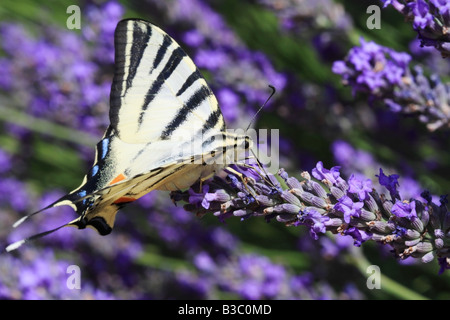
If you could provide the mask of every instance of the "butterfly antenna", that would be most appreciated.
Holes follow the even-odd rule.
[[[270,85],[269,86],[272,90],[272,92],[265,102],[264,103],[257,111],[253,116],[246,130],[248,130],[255,119],[256,117],[259,113],[265,106],[271,98],[276,92],[276,90],[274,86]]]

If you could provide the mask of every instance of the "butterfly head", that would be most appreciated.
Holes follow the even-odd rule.
[[[101,205],[100,197],[96,196],[92,197],[89,197],[80,201],[80,199],[73,199],[76,206],[76,212],[80,215],[78,219],[76,219],[70,223],[71,226],[75,226],[79,229],[85,229],[87,226],[95,230],[101,235],[107,235],[111,233],[114,225],[116,213],[120,209],[120,205],[114,204],[105,205]],[[73,194],[76,195],[77,193]]]

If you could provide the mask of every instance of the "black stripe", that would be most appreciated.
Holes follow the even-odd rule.
[[[173,171],[164,176],[160,179],[158,181],[154,182],[152,186],[154,186],[169,176],[185,167],[187,165],[181,165],[181,166],[177,168]]]
[[[115,52],[115,65],[114,76],[111,88],[110,101],[110,122],[117,130],[117,123],[119,122],[118,115],[122,100],[122,94],[124,83],[126,83],[125,92],[130,87],[139,63],[142,59],[142,57],[151,35],[151,29],[146,22],[131,20],[123,20],[117,25],[114,36]],[[124,80],[126,55],[130,55],[130,65],[128,69],[128,78]],[[127,33],[130,28],[133,28],[133,39],[129,39]],[[132,43],[131,52],[126,52],[127,46],[131,41]],[[143,32],[138,26],[140,25],[145,26],[147,31]]]
[[[166,34],[164,37],[163,42],[160,48],[159,48],[154,61],[153,64],[153,69],[152,71],[157,68],[159,64],[162,60],[168,48],[172,42],[169,36]]]
[[[196,70],[187,78],[185,82],[176,94],[176,96],[179,96],[184,93],[185,90],[191,86],[194,82],[200,78],[201,78],[201,75],[198,70]]]
[[[220,134],[218,133],[215,135],[210,136],[207,140],[204,140],[202,144],[202,148],[204,148],[209,145],[213,142],[214,142],[216,138],[217,137],[215,136]],[[222,137],[222,141],[226,141],[227,137],[227,135],[223,132],[221,132]]]
[[[156,177],[159,174],[167,168],[163,167],[159,167],[150,171],[150,172],[157,171],[159,171],[146,178],[139,183],[139,185],[145,183],[146,181]],[[169,172],[169,173],[158,180],[144,190],[145,191],[154,186],[174,173],[182,169],[185,165],[183,165],[173,170],[175,171]],[[126,194],[129,195],[136,195],[136,193],[132,193],[132,190],[135,188],[132,188],[129,193]]]
[[[208,87],[204,86],[197,90],[183,106],[175,117],[165,129],[161,135],[161,139],[167,139],[172,133],[174,131],[186,120],[188,114],[192,112],[196,108],[208,97],[212,94]]]
[[[114,39],[115,49],[115,65],[114,76],[111,88],[110,99],[110,121],[113,126],[116,126],[118,122],[118,116],[119,110],[121,103],[121,94],[123,87],[123,82],[125,57],[125,53],[127,41],[126,42],[127,20],[119,23],[115,31]]]
[[[170,76],[179,64],[186,54],[179,46],[178,48],[173,51],[169,59],[164,68],[157,78],[152,84],[147,93],[146,96],[139,119],[138,120],[140,126],[142,123],[145,112],[151,102],[157,94],[161,88],[163,84]]]
[[[126,89],[125,93],[129,89],[136,74],[139,65],[142,60],[143,55],[148,44],[151,36],[151,28],[145,24],[146,32],[143,32],[139,25],[145,25],[143,24],[139,24],[135,22],[133,26],[133,34],[132,39],[127,39],[127,42],[132,42],[132,45],[130,53],[130,64],[128,72],[128,76],[126,80]]]
[[[202,128],[202,133],[204,133],[211,128],[213,128],[217,123],[221,116],[221,112],[219,108],[216,111],[211,113],[209,117],[205,123]]]

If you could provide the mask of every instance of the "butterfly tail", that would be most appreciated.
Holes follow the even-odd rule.
[[[6,252],[10,252],[17,249],[22,246],[22,245],[31,241],[33,241],[40,238],[52,233],[64,227],[71,226],[77,226],[78,228],[78,225],[80,218],[78,218],[66,224],[60,226],[56,228],[39,233],[26,238],[18,241],[14,242],[6,247],[5,250]],[[44,210],[46,209],[41,209]]]
[[[77,211],[78,211],[73,201],[73,195],[71,194],[67,194],[54,202],[43,208],[35,212],[26,215],[18,220],[13,224],[13,228],[17,227],[30,218],[35,215],[51,208],[63,205],[68,205],[75,209]]]

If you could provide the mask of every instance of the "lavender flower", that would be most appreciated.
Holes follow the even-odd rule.
[[[398,180],[400,175],[394,174],[387,176],[386,176],[381,168],[380,169],[380,174],[375,176],[379,178],[379,183],[383,186],[390,192],[391,198],[392,199],[400,199],[400,197],[397,188],[399,185]]]
[[[368,198],[368,193],[372,191],[372,181],[369,179],[364,180],[360,180],[353,175],[349,178],[349,192],[357,194],[360,201],[362,201]]]
[[[288,175],[282,168],[277,175],[284,180],[287,188],[282,188],[275,178],[270,175],[264,179],[247,178],[247,184],[238,182],[239,178],[230,173],[227,177],[231,183],[221,178],[216,177],[208,183],[208,192],[203,196],[209,198],[207,206],[198,200],[185,206],[187,210],[202,214],[210,212],[223,219],[235,216],[248,218],[262,216],[268,221],[276,220],[290,226],[304,225],[308,227],[313,238],[317,240],[319,234],[327,232],[351,236],[356,247],[369,240],[392,245],[396,257],[403,259],[410,257],[419,258],[425,263],[432,261],[436,257],[448,257],[450,252],[443,239],[448,237],[442,232],[450,222],[450,214],[443,199],[439,207],[430,201],[424,203],[414,199],[402,201],[397,191],[398,175],[386,176],[380,169],[379,183],[386,187],[391,194],[391,200],[387,199],[384,194],[380,194],[374,189],[368,190],[371,183],[366,179],[357,181],[353,174],[347,182],[341,177],[338,166],[327,170],[320,161],[312,171],[315,178],[321,180],[322,184],[312,180],[308,172],[303,172],[301,181]],[[189,192],[172,192],[173,199],[189,199]],[[221,194],[216,197],[208,197],[209,194]],[[440,259],[441,266],[446,264]],[[245,176],[245,172],[236,167]]]
[[[352,86],[354,92],[359,91],[368,92],[376,95],[384,91],[388,90],[394,85],[400,85],[402,81],[402,77],[406,75],[408,65],[411,59],[409,55],[405,53],[400,53],[386,47],[381,46],[372,41],[367,42],[361,38],[360,40],[361,46],[352,48],[349,52],[346,61],[338,61],[334,63],[332,71],[343,77],[344,83]]]
[[[205,286],[209,286],[212,288],[220,288],[229,294],[234,294],[237,298],[252,299],[331,299],[341,298],[335,291],[319,281],[315,284],[314,277],[311,273],[305,273],[301,275],[292,274],[289,269],[280,264],[275,263],[271,261],[266,257],[255,254],[244,254],[237,257],[228,258],[223,256],[213,257],[212,254],[202,251],[195,256],[194,260],[196,266],[200,272],[199,276],[205,280]],[[184,279],[193,279],[195,275],[189,274],[184,274]],[[197,282],[190,280],[192,286]]]
[[[410,202],[408,201],[401,201],[397,200],[393,206],[391,207],[391,211],[395,216],[400,217],[405,217],[410,220],[415,220],[417,217],[417,213],[415,209],[416,206],[415,201]]]
[[[438,76],[434,75],[429,78],[425,77],[421,68],[417,66],[412,70],[408,67],[411,58],[408,54],[397,52],[389,48],[378,45],[372,41],[367,42],[361,38],[361,46],[352,48],[349,52],[345,60],[335,62],[332,69],[334,73],[341,75],[344,84],[351,86],[353,93],[360,92],[368,93],[372,101],[381,101],[389,107],[392,112],[418,115],[420,121],[426,123],[429,130],[445,129],[450,127],[450,85],[441,82]]]
[[[450,35],[449,31],[450,25],[450,7],[448,1],[444,0],[382,0],[384,3],[384,7],[391,5],[405,16],[407,20],[412,21],[414,30],[417,32],[422,46],[431,46],[440,51],[443,57],[450,57]]]
[[[281,25],[285,30],[294,31],[299,33],[305,29],[309,28],[324,28],[332,30],[336,29],[339,30],[344,31],[350,28],[352,24],[350,17],[346,13],[341,5],[329,0],[322,0],[310,2],[295,0],[284,0],[276,2],[268,0],[259,0],[258,2],[272,11],[277,15],[280,21]]]
[[[0,275],[2,280],[0,286],[0,297],[4,299],[26,299],[30,300],[53,299],[113,299],[114,297],[106,292],[95,288],[93,284],[85,281],[81,282],[82,290],[70,289],[67,284],[67,267],[72,264],[68,261],[60,260],[55,259],[54,254],[49,250],[38,252],[28,249],[22,260],[11,256],[4,256],[0,261]]]

